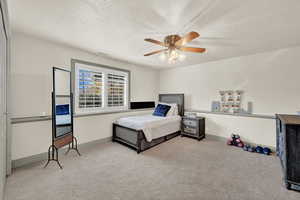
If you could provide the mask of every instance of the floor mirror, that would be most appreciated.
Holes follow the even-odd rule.
[[[52,143],[48,150],[48,160],[45,166],[46,168],[50,161],[56,161],[60,168],[62,169],[61,165],[58,158],[58,150],[64,146],[68,146],[66,154],[73,149],[80,155],[77,146],[77,140],[73,133],[73,97],[71,85],[71,72],[67,70],[61,68],[53,67],[53,80],[52,103]]]

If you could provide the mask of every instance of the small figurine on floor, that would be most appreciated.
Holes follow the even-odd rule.
[[[232,134],[231,136],[232,137],[227,140],[227,144],[230,145],[242,148],[244,147],[244,143],[243,142],[240,138],[240,136],[236,134]]]

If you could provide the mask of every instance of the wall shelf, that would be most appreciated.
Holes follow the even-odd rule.
[[[275,119],[275,115],[269,115],[255,114],[239,113],[229,113],[221,112],[217,112],[202,110],[187,109],[187,110],[184,111],[187,112],[191,112],[200,113],[211,114],[222,115],[226,115],[240,117],[247,117],[258,118],[271,119]]]

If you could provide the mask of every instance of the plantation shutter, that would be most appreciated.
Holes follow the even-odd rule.
[[[107,106],[110,107],[115,107],[124,106],[125,104],[125,89],[126,79],[125,75],[119,75],[111,73],[108,73],[107,77],[108,85],[108,97]]]
[[[95,72],[93,71],[80,69],[79,72],[79,108],[90,108],[101,107],[103,106],[103,102],[102,98],[103,94],[103,74],[100,72]]]

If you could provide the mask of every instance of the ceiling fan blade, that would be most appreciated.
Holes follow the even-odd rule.
[[[201,53],[205,52],[207,50],[205,48],[201,48],[189,47],[180,47],[179,50],[184,51],[190,52]]]
[[[177,46],[179,46],[184,45],[188,42],[200,36],[197,32],[192,31],[192,32],[189,33],[184,36],[174,44]]]
[[[165,44],[164,43],[157,40],[152,39],[148,38],[145,38],[147,39],[143,39],[148,42],[149,42],[160,45],[160,46],[164,46],[165,48]]]
[[[149,53],[148,53],[143,56],[148,56],[162,52],[168,50],[166,49],[161,49],[163,50],[159,50]]]

